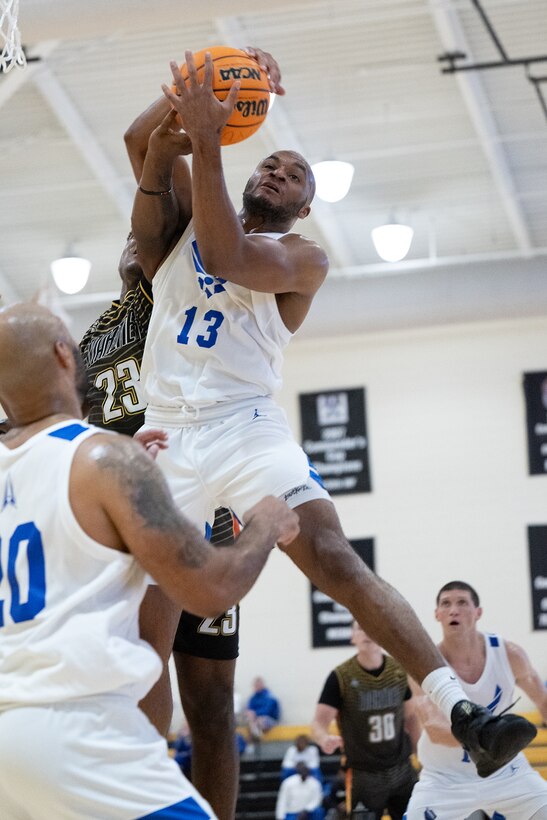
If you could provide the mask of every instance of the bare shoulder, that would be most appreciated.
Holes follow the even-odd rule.
[[[329,260],[327,254],[318,243],[302,235],[290,233],[279,239],[291,260],[289,266],[294,272],[296,286],[294,290],[305,296],[312,297],[324,282],[329,268]]]
[[[87,438],[78,449],[76,456],[77,462],[89,469],[95,469],[99,470],[110,469],[115,466],[119,469],[135,458],[138,462],[140,456],[146,456],[141,447],[129,437],[121,434],[105,432],[100,432]]]
[[[511,641],[506,640],[505,645],[507,656],[511,667],[516,678],[529,670],[530,666],[530,660],[525,650],[519,645]]]
[[[76,455],[74,464],[76,481],[84,479],[88,485],[93,481],[97,490],[104,489],[113,493],[117,491],[125,497],[134,502],[141,502],[152,496],[153,489],[157,487],[163,492],[166,486],[162,474],[142,446],[128,436],[104,432],[90,437],[82,443]],[[157,498],[157,492],[153,494]]]
[[[293,251],[303,255],[309,255],[309,257],[325,267],[325,273],[327,272],[329,263],[328,256],[322,247],[315,241],[301,234],[295,233],[287,233],[278,240],[286,247]]]
[[[142,446],[129,437],[121,434],[98,433],[82,443],[75,459],[72,478],[72,490],[78,512],[83,515],[92,503],[126,526],[131,520],[131,526],[158,533],[179,532],[184,529],[184,524],[173,501],[162,473]]]

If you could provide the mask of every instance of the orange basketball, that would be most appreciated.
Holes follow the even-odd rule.
[[[241,84],[237,101],[234,109],[221,134],[221,145],[234,144],[246,139],[258,130],[265,118],[268,110],[270,94],[268,77],[255,60],[243,51],[225,46],[214,46],[195,53],[194,58],[198,79],[201,83],[204,75],[205,53],[210,51],[213,62],[213,91],[219,100],[224,100],[234,81],[239,79]],[[187,81],[188,75],[186,64],[182,64],[181,71],[183,78]]]

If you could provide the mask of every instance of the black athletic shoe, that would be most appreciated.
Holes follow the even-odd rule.
[[[454,706],[451,713],[452,733],[463,746],[476,766],[479,776],[483,778],[487,777],[505,765],[530,743],[537,733],[536,727],[526,719],[514,714],[493,715],[484,707],[462,700]]]

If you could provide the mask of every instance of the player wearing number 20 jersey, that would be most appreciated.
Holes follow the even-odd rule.
[[[74,417],[40,430],[14,449],[0,445],[0,816],[5,820],[27,817],[75,820],[132,820],[147,817],[205,820],[215,815],[194,788],[183,778],[177,765],[165,754],[165,742],[136,705],[160,675],[161,661],[150,645],[139,638],[138,610],[148,585],[148,576],[132,554],[100,544],[86,533],[74,515],[69,496],[69,481],[74,457],[81,443],[100,431]]]
[[[73,456],[81,442],[98,431],[77,420],[58,424],[40,432],[13,451],[0,444],[0,471],[4,480],[0,487],[0,530],[4,576],[0,598],[0,710],[17,705],[56,702],[114,691],[130,696],[136,703],[160,675],[159,659],[146,643],[139,641],[137,611],[148,582],[147,576],[130,554],[99,545],[86,535],[74,517],[68,494],[69,475]],[[39,476],[44,488],[41,502],[26,489],[33,476]],[[55,505],[45,487],[55,487],[60,499]]]

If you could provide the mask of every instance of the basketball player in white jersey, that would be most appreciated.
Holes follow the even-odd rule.
[[[275,152],[259,164],[245,187],[242,211],[237,215],[226,190],[219,135],[236,103],[239,81],[221,103],[212,92],[212,61],[206,56],[203,84],[198,81],[191,51],[185,54],[190,83],[186,86],[175,62],[170,63],[177,94],[162,86],[173,109],[152,133],[135,202],[132,221],[142,267],[153,279],[154,305],[144,354],[142,375],[148,401],[146,424],[167,430],[170,447],[157,456],[179,506],[198,525],[210,520],[216,503],[232,509],[237,515],[265,491],[286,499],[298,512],[301,532],[286,552],[317,587],[347,607],[375,642],[396,658],[451,719],[456,737],[469,748],[484,775],[502,766],[533,738],[537,730],[520,716],[493,718],[487,710],[471,703],[406,601],[395,590],[368,569],[345,539],[334,506],[292,435],[283,412],[271,397],[280,384],[283,349],[305,318],[315,294],[327,275],[328,257],[317,244],[290,230],[298,219],[308,216],[315,187],[312,170],[301,154],[288,150]],[[192,143],[192,178],[184,200],[173,191],[173,167],[188,136]],[[193,219],[182,231],[189,213]]]
[[[122,820],[215,817],[211,809],[168,756],[166,742],[136,705],[160,674],[161,660],[147,643],[139,639],[138,612],[150,574],[178,606],[207,617],[214,617],[251,587],[276,540],[289,541],[298,531],[297,516],[278,498],[264,499],[247,513],[246,529],[234,546],[215,550],[175,507],[160,471],[141,446],[129,438],[92,427],[81,421],[81,404],[86,389],[85,370],[76,344],[58,318],[40,306],[19,304],[0,311],[0,399],[12,427],[0,440],[0,816],[5,820]]]
[[[199,619],[187,612],[178,613],[158,587],[150,586],[141,608],[141,627],[164,660],[164,672],[140,706],[161,731],[169,728],[172,712],[172,698],[167,663],[172,649],[182,706],[192,735],[192,781],[212,805],[220,820],[232,820],[236,806],[239,776],[239,754],[235,744],[234,685],[235,666],[239,650],[239,607],[235,605],[214,621]],[[151,132],[160,124],[171,106],[162,93],[129,127],[124,136],[127,153],[137,182],[141,177]],[[173,167],[173,193],[179,204],[179,230],[183,232],[191,217],[188,199],[190,187],[189,169],[185,160],[180,156]],[[250,46],[246,51],[256,59],[268,75],[271,92],[284,95],[279,66],[271,54]],[[179,144],[182,153],[191,153],[191,144],[187,137],[184,148]],[[220,519],[215,519],[212,538],[218,537]],[[146,277],[151,283],[155,271],[148,269]],[[149,284],[141,279],[141,287],[148,292]],[[132,259],[134,268],[138,256]]]
[[[482,810],[497,820],[544,820],[547,816],[547,783],[530,765],[522,753],[504,767],[484,780],[479,778],[474,764],[453,738],[447,720],[423,693],[416,687],[418,713],[424,729],[418,743],[418,757],[422,767],[419,782],[415,787],[405,815],[406,820],[419,820],[437,818],[444,820],[461,820],[468,817],[476,810]],[[439,645],[440,652],[456,674],[469,698],[498,715],[513,705],[513,692],[515,684],[531,699],[538,709],[543,720],[547,721],[547,690],[523,649],[497,635],[481,633],[476,627],[482,613],[477,592],[467,583],[459,580],[446,583],[438,593],[435,616],[441,625],[443,637]]]

